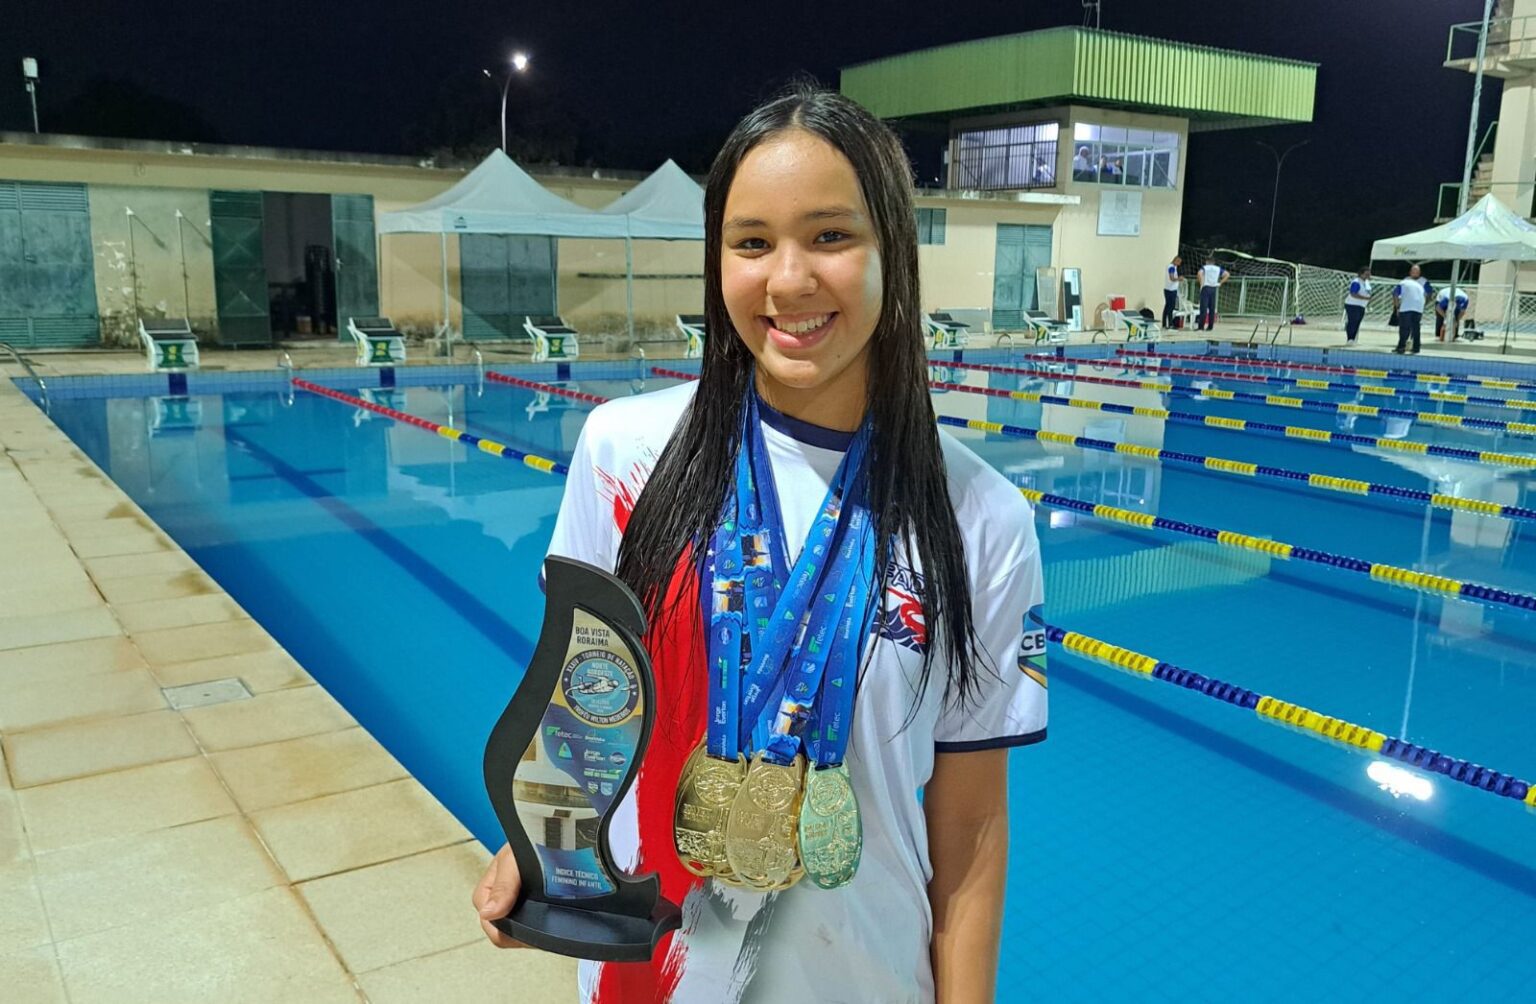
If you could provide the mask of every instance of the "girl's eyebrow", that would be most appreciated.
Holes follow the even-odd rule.
[[[860,216],[854,209],[836,205],[811,210],[803,214],[802,219],[808,221],[843,218],[856,219]],[[747,229],[763,227],[767,225],[762,219],[747,217],[733,217],[725,222],[724,229]]]

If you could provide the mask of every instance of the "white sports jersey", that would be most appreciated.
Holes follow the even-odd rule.
[[[1165,270],[1164,291],[1177,292],[1180,288],[1180,279],[1178,273],[1177,266],[1170,263]]]
[[[1422,279],[1405,278],[1395,289],[1395,293],[1400,299],[1399,311],[1405,313],[1422,313],[1425,306],[1426,290]]]
[[[1221,266],[1214,264],[1207,264],[1202,266],[1200,272],[1202,287],[1207,288],[1218,286],[1225,271]]]
[[[831,892],[805,881],[779,894],[760,894],[682,875],[683,927],[649,965],[581,963],[582,1000],[602,1004],[660,1000],[717,1004],[795,1001],[929,1002],[935,998],[930,963],[932,920],[926,887],[931,875],[925,819],[916,795],[932,775],[936,754],[1024,745],[1044,739],[1047,719],[1041,566],[1031,507],[1007,480],[941,429],[951,497],[963,539],[976,627],[987,664],[979,696],[963,709],[944,699],[944,665],[935,661],[933,682],[913,713],[914,685],[928,635],[912,586],[921,570],[910,567],[900,553],[876,621],[873,656],[859,685],[847,762],[862,812],[865,849],[854,881]],[[576,448],[550,551],[612,570],[627,515],[697,386],[693,383],[605,404],[590,413]],[[793,562],[832,479],[849,436],[762,409],[764,434],[780,502]],[[649,777],[665,724],[658,720],[644,767],[609,825],[614,859],[630,869],[638,866],[644,841],[646,863],[672,853],[670,818],[653,818],[658,795],[669,807],[676,779]],[[658,668],[658,710],[668,707],[667,683]],[[690,680],[703,687],[702,666]]]
[[[1371,281],[1357,276],[1350,284],[1345,299],[1345,305],[1368,306],[1372,293]]]

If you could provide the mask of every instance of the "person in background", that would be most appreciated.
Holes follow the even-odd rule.
[[[1197,318],[1197,330],[1213,330],[1216,319],[1216,310],[1217,292],[1220,286],[1229,280],[1230,276],[1228,270],[1216,264],[1212,255],[1207,254],[1205,262],[1199,273],[1201,286],[1199,314]]]
[[[1399,337],[1397,346],[1393,350],[1394,354],[1418,354],[1420,350],[1420,327],[1427,296],[1426,283],[1422,280],[1420,267],[1416,264],[1410,268],[1409,276],[1397,285],[1393,290],[1394,303],[1399,319]]]
[[[1450,340],[1455,341],[1459,339],[1462,319],[1467,312],[1469,305],[1469,297],[1464,288],[1456,288],[1454,319],[1451,328]],[[1446,341],[1445,320],[1449,307],[1450,289],[1448,287],[1440,291],[1436,299],[1436,340]]]
[[[1080,146],[1073,161],[1073,180],[1078,181],[1086,181],[1091,182],[1097,180],[1097,172],[1091,157],[1090,148],[1086,146]]]
[[[1178,296],[1180,287],[1179,268],[1183,262],[1180,256],[1175,255],[1166,269],[1164,284],[1164,305],[1161,324],[1163,328],[1169,329],[1174,326],[1176,315]]]
[[[1361,324],[1372,295],[1371,271],[1368,266],[1359,270],[1356,278],[1351,281],[1345,297],[1346,329],[1346,344],[1352,344],[1356,342]]]

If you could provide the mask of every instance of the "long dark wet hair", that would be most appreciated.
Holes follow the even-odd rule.
[[[731,324],[722,292],[722,232],[727,196],[740,163],[757,145],[796,128],[825,140],[851,162],[871,216],[882,265],[882,306],[868,350],[868,408],[874,427],[867,466],[876,540],[876,566],[888,582],[897,546],[920,562],[923,580],[916,587],[928,635],[913,711],[927,691],[936,655],[948,667],[946,691],[964,701],[975,692],[978,658],[963,542],[948,491],[947,476],[930,395],[919,299],[917,239],[910,164],[898,138],[885,124],[849,98],[800,82],[745,117],[727,138],[710,171],[705,192],[704,307],[708,327],[699,386],[635,505],[619,547],[617,573],[640,598],[653,624],[677,611],[665,609],[668,587],[685,554],[703,555],[734,482],[734,461],[740,442],[740,411],[752,377],[754,358]],[[883,588],[872,599],[883,604]],[[696,605],[682,613],[698,616]]]

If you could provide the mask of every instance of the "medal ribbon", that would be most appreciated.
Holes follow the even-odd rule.
[[[734,761],[740,753],[761,750],[770,761],[787,765],[800,750],[804,733],[817,737],[817,763],[840,763],[853,701],[853,678],[866,634],[873,565],[873,527],[864,496],[863,466],[870,438],[869,422],[860,427],[837,470],[793,569],[789,568],[783,538],[783,525],[753,390],[744,405],[735,497],[728,498],[708,555],[706,611],[709,624],[709,718],[705,735],[709,755]],[[831,704],[821,716],[816,712],[831,667]]]

